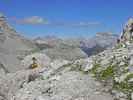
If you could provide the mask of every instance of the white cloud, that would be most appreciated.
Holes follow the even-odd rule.
[[[75,26],[84,27],[94,26],[101,25],[101,23],[99,22],[80,22],[76,24],[75,25]]]
[[[57,22],[53,21],[49,22],[49,20],[43,18],[38,16],[30,16],[32,17],[22,18],[23,19],[13,18],[13,20],[18,24],[22,24],[37,25],[43,25],[56,26],[54,27],[58,26],[71,27],[83,27],[98,26],[102,24],[99,22],[92,22],[94,21],[91,22],[87,21],[89,22],[85,21],[75,22],[70,22],[62,21],[64,22],[56,21]]]
[[[33,25],[40,24],[48,24],[48,20],[45,19],[41,17],[37,16],[31,16],[31,17],[20,19],[15,19],[15,22],[19,24],[29,24]]]

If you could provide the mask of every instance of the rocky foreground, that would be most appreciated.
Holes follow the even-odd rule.
[[[14,73],[7,74],[6,76],[1,77],[0,83],[1,88],[0,90],[1,100],[100,100],[98,99],[107,100],[113,100],[113,98],[109,93],[103,92],[105,91],[103,85],[99,82],[94,79],[90,74],[85,74],[77,70],[73,69],[74,65],[77,66],[76,64],[72,64],[72,62],[70,62],[59,60],[61,61],[57,60],[59,61],[55,61],[52,63],[50,68],[43,68],[32,70],[25,71],[21,71]],[[60,61],[60,66],[59,64]]]

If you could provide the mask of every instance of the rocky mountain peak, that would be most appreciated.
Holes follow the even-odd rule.
[[[0,13],[0,31],[4,33],[15,34],[16,34],[16,31],[8,24],[6,16],[4,16],[4,15]]]
[[[127,42],[133,42],[133,18],[130,18],[124,28],[121,36],[121,42],[124,42],[122,43]]]

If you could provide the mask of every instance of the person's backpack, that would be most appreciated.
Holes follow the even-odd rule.
[[[38,67],[38,64],[36,63],[34,63],[30,65],[29,68],[30,69],[34,69]]]

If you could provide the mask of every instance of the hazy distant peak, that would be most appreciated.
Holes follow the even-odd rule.
[[[116,35],[109,32],[99,32],[95,34],[97,35],[95,36],[114,36]]]
[[[0,18],[3,17],[5,17],[3,13],[0,12]]]
[[[58,40],[59,38],[55,36],[51,35],[47,35],[47,36],[40,37],[40,36],[34,39],[35,40]]]

